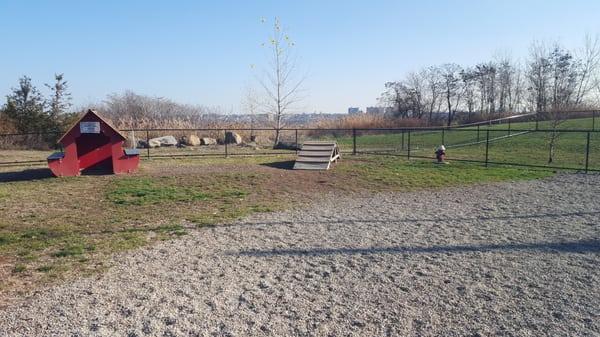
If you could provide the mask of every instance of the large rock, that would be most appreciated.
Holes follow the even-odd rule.
[[[225,135],[225,144],[241,144],[243,141],[242,137],[238,134],[234,132],[228,131]]]
[[[148,148],[149,146],[147,141],[145,140],[138,140],[137,143],[137,148]]]
[[[153,148],[157,147],[172,146],[176,146],[178,143],[177,139],[173,136],[162,136],[164,137],[159,137],[150,139],[148,143],[149,147]]]
[[[186,137],[184,137],[185,141],[184,144],[188,146],[197,146],[201,145],[201,141],[199,137],[195,135],[190,135]]]
[[[200,139],[201,145],[215,145],[217,144],[217,140],[213,138],[208,137],[204,137]]]

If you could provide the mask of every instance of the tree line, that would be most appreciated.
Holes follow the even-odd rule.
[[[463,66],[453,63],[431,66],[409,73],[403,79],[385,83],[385,89],[380,98],[380,102],[393,117],[425,119],[430,123],[441,115],[449,126],[459,112],[468,120],[476,116],[530,111],[535,112],[560,111],[598,107],[600,94],[600,39],[586,36],[584,46],[576,51],[569,50],[557,43],[550,45],[539,42],[532,42],[528,56],[523,62],[519,62],[506,55],[496,57],[492,60],[469,66]]]
[[[62,131],[63,127],[73,115],[68,113],[71,106],[71,95],[68,89],[68,83],[65,79],[63,74],[56,74],[53,83],[44,85],[49,89],[49,95],[45,97],[32,82],[30,77],[24,76],[20,78],[17,87],[12,88],[11,93],[6,96],[6,101],[0,109],[0,131],[4,132],[27,133],[48,133],[47,138],[52,138],[54,133],[58,133]]]

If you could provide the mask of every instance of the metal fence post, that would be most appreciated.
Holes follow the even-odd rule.
[[[228,155],[228,148],[227,135],[227,131],[225,128],[224,133],[224,138],[225,152],[225,156],[227,159]]]
[[[296,127],[295,132],[295,149],[297,155],[298,152],[298,130]]]
[[[445,143],[445,129],[442,129],[441,145],[444,145]]]
[[[536,112],[536,116],[535,127],[536,132],[538,130],[539,118],[539,112]]]
[[[511,119],[509,119],[508,122],[508,135],[512,134],[511,133]]]
[[[150,146],[149,142],[150,140],[149,135],[149,131],[150,130],[146,129],[146,140],[147,154],[147,158],[150,158]]]
[[[406,131],[402,130],[401,145],[401,150],[404,150],[405,146],[405,132]]]
[[[356,146],[356,129],[354,128],[352,129],[353,135],[353,155],[356,155],[357,151]]]
[[[595,129],[596,112],[597,111],[593,111],[592,122],[592,131],[596,130]]]
[[[489,130],[490,129],[486,130],[486,143],[485,160],[485,167],[488,167],[489,149]]]
[[[410,156],[411,152],[410,154],[411,144],[411,132],[409,129],[408,134],[408,144],[407,159],[410,160]]]
[[[586,150],[585,159],[585,173],[588,173],[589,163],[589,159],[590,141],[590,132],[587,132]]]
[[[477,125],[477,142],[481,141],[480,140],[480,125]]]

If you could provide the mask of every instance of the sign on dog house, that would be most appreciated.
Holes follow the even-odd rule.
[[[94,110],[88,110],[82,118],[75,124],[58,140],[65,151],[55,153],[48,157],[48,165],[55,176],[76,176],[82,174],[95,172],[102,173],[130,173],[135,171],[139,164],[139,149],[124,149],[123,145],[126,139],[121,133],[101,117]]]

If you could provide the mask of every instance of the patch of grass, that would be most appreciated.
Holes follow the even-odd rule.
[[[239,190],[225,190],[220,193],[220,197],[223,198],[242,198],[248,195],[248,193],[247,191]]]
[[[550,176],[554,173],[546,170],[531,170],[507,167],[485,167],[479,164],[461,163],[451,163],[447,165],[440,165],[427,161],[416,160],[410,161],[398,158],[381,156],[376,158],[368,158],[360,157],[336,168],[355,179],[362,181],[364,184],[376,189],[401,190],[412,190],[426,188],[431,188],[469,184],[484,182],[531,179],[541,178]]]
[[[53,253],[52,256],[55,257],[66,257],[80,255],[84,254],[85,250],[85,249],[84,245],[80,244],[70,244]]]
[[[12,233],[0,233],[0,246],[7,245],[12,243],[16,241],[16,238],[14,234]]]
[[[52,232],[47,229],[43,228],[33,228],[35,229],[30,229],[23,232],[20,236],[23,239],[35,239],[42,240],[58,236],[58,234]]]
[[[155,204],[167,202],[183,202],[203,200],[207,200],[211,197],[206,193],[190,187],[178,186],[175,181],[165,178],[154,179],[138,177],[130,177],[119,179],[114,181],[112,187],[106,195],[107,199],[118,205],[138,205]]]
[[[15,273],[21,273],[25,271],[26,271],[27,267],[25,265],[21,264],[18,264],[14,266],[12,272]]]
[[[39,267],[38,268],[37,266],[36,271],[45,273],[50,272],[53,268],[52,266],[48,265],[44,265]]]

